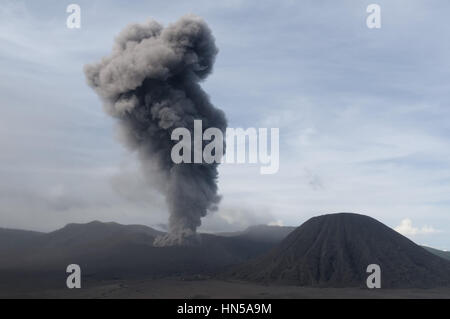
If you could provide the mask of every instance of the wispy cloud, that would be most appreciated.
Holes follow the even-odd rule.
[[[421,227],[419,227],[413,226],[413,223],[411,219],[407,218],[402,220],[398,226],[394,228],[396,231],[405,236],[409,236],[424,235],[432,234],[441,232],[437,230],[431,226],[425,225]]]

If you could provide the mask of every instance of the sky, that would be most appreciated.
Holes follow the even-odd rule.
[[[219,189],[223,197],[218,211],[203,219],[202,231],[225,231],[242,229],[252,224],[299,225],[311,217],[325,213],[354,212],[374,217],[419,243],[442,249],[450,249],[450,127],[448,123],[450,95],[450,25],[446,16],[450,3],[433,1],[406,0],[388,1],[246,1],[242,0],[218,1],[18,1],[0,0],[0,227],[51,231],[72,222],[106,221],[164,227],[168,216],[164,199],[142,175],[135,154],[130,154],[117,140],[117,126],[103,111],[101,102],[85,81],[82,67],[110,53],[114,38],[124,26],[152,18],[166,25],[191,12],[205,19],[214,34],[219,51],[213,72],[202,85],[214,104],[225,111],[230,127],[280,128],[280,167],[277,174],[261,175],[257,164],[225,164],[220,167]],[[81,29],[68,29],[66,8],[71,2],[81,6]],[[381,6],[381,29],[368,29],[366,8],[371,2]]]

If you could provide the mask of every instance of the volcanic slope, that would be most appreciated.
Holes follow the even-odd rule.
[[[381,268],[381,282],[382,288],[423,288],[445,286],[450,286],[450,262],[443,259],[427,251],[385,225],[370,217],[351,213],[339,213],[320,216],[312,218],[296,229],[276,247],[262,256],[236,267],[227,274],[234,278],[263,283],[271,283],[307,286],[330,287],[365,287],[368,275],[366,271],[368,264],[378,264]]]

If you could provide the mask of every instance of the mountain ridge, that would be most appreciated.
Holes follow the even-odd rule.
[[[280,244],[264,255],[235,267],[228,275],[234,278],[262,283],[273,283],[306,286],[329,287],[364,287],[367,276],[366,269],[369,264],[380,264],[382,271],[382,278],[383,286],[389,288],[408,287],[423,288],[444,285],[450,285],[450,262],[430,253],[407,238],[401,235],[382,223],[370,217],[352,213],[339,213],[313,217],[304,223],[284,239]]]
[[[11,235],[10,240],[0,241],[0,275],[5,276],[9,273],[47,273],[52,274],[58,271],[62,277],[67,264],[79,263],[85,275],[95,278],[143,277],[148,278],[181,275],[203,274],[212,275],[250,263],[250,260],[256,260],[275,248],[284,240],[293,234],[299,228],[282,226],[256,225],[238,232],[212,234],[200,233],[201,246],[195,247],[153,247],[155,237],[164,233],[150,227],[141,225],[124,225],[113,222],[92,221],[88,223],[70,223],[61,228],[49,233],[33,232],[0,228],[0,239]],[[247,276],[240,276],[241,279],[253,280]]]

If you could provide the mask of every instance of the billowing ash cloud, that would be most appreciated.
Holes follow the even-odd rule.
[[[173,245],[190,243],[196,238],[195,231],[208,211],[216,209],[221,198],[217,193],[217,164],[191,163],[174,164],[171,158],[171,150],[176,141],[171,141],[171,133],[177,126],[189,129],[193,137],[194,120],[202,120],[203,131],[210,127],[215,127],[225,132],[227,123],[223,112],[212,105],[199,83],[211,73],[216,54],[218,50],[210,30],[206,23],[197,16],[188,15],[165,28],[155,21],[127,26],[117,37],[111,55],[103,58],[100,62],[84,66],[88,83],[103,100],[105,111],[119,122],[125,145],[137,152],[142,163],[143,171],[151,183],[156,183],[166,196],[170,212],[168,235],[157,239],[154,245]]]

